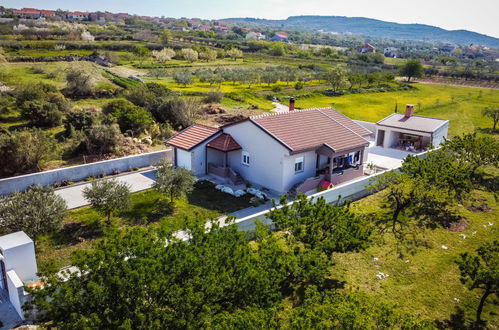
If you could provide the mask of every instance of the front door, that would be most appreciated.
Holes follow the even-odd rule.
[[[384,142],[385,132],[384,130],[378,130],[376,145],[379,146],[383,146]]]

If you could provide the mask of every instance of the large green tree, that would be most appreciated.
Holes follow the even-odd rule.
[[[485,302],[491,294],[499,295],[499,241],[495,241],[479,247],[475,256],[467,252],[462,254],[460,260],[457,261],[461,275],[460,281],[471,290],[477,289],[482,291],[482,295],[476,313],[476,320],[479,324],[481,321],[481,316]]]
[[[348,73],[346,69],[338,65],[333,67],[326,72],[324,77],[326,81],[330,84],[333,90],[337,91],[339,90],[347,87],[349,82],[348,83],[347,75]]]
[[[305,246],[313,249],[317,249],[329,255],[334,252],[360,251],[368,246],[371,232],[370,228],[366,222],[360,217],[356,215],[349,209],[348,204],[341,206],[335,206],[326,202],[324,198],[319,198],[316,200],[307,199],[306,195],[300,194],[293,203],[289,206],[286,196],[282,196],[279,207],[274,206],[269,215],[277,230],[291,233],[298,241],[302,242]]]
[[[65,201],[59,196],[55,194],[53,189],[49,187],[36,186],[23,193],[19,192],[12,195],[0,199],[0,231],[4,233],[9,233],[19,231],[23,231],[36,242],[40,235],[53,232],[59,229],[66,214],[67,208]]]
[[[418,78],[423,76],[423,71],[424,73],[423,67],[421,63],[418,59],[412,59],[410,60],[409,60],[404,64],[399,67],[399,74],[402,76],[407,77],[407,81],[410,82],[411,78]]]
[[[245,311],[258,309],[262,311],[272,308],[281,302],[284,296],[295,288],[310,284],[321,284],[328,272],[328,262],[324,256],[269,233],[268,228],[257,230],[256,241],[248,243],[245,233],[238,231],[236,226],[220,227],[214,224],[207,233],[204,225],[185,228],[190,234],[188,242],[174,239],[171,233],[142,228],[112,232],[92,250],[78,250],[72,263],[79,271],[62,278],[58,275],[48,276],[42,289],[34,291],[34,301],[41,320],[50,320],[52,326],[63,329],[87,328],[114,329],[202,328],[216,326],[218,317],[244,314]]]

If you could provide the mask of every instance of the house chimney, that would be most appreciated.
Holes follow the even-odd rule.
[[[405,117],[409,118],[410,117],[413,115],[414,111],[414,105],[410,104],[407,104],[406,106]]]
[[[290,98],[289,103],[289,111],[294,111],[295,105],[295,100],[294,98]]]

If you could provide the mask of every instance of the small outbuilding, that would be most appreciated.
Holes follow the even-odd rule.
[[[405,113],[394,113],[376,123],[376,138],[375,136],[376,145],[386,148],[394,148],[416,152],[426,150],[429,146],[438,147],[443,143],[448,134],[449,120],[419,116],[414,115],[414,106],[408,103]]]

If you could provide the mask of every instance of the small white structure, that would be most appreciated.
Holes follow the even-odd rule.
[[[25,285],[32,283],[38,280],[37,273],[37,269],[34,245],[33,241],[23,232],[20,231],[15,233],[10,234],[0,237],[0,288],[9,298],[12,305],[21,318],[24,319],[22,307],[29,295],[24,289]]]
[[[443,143],[448,134],[449,120],[418,116],[414,115],[414,105],[407,104],[405,114],[398,113],[394,113],[376,123],[376,146],[387,148],[396,148],[413,152],[425,150],[431,145],[436,148]]]

